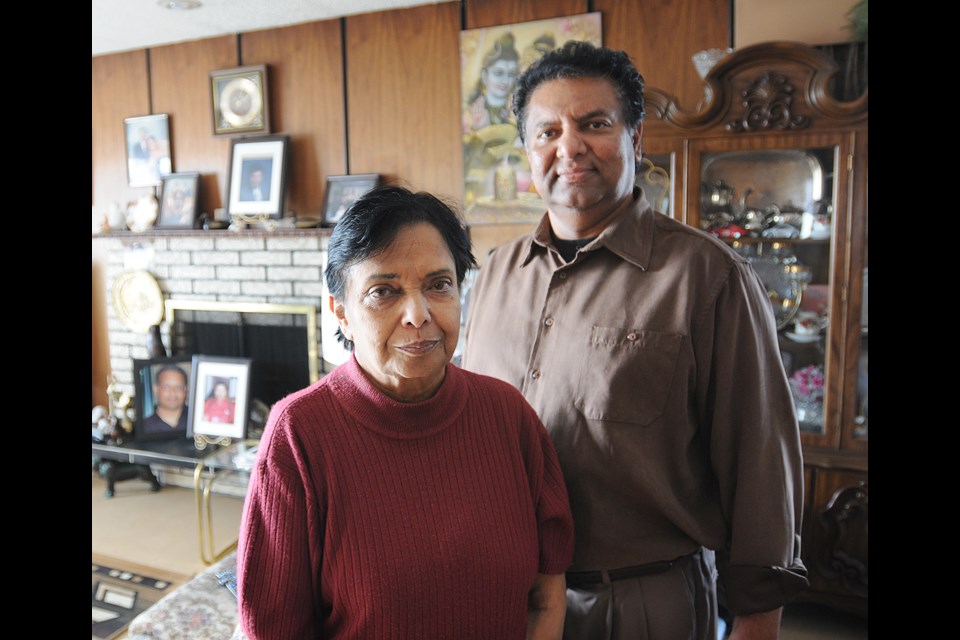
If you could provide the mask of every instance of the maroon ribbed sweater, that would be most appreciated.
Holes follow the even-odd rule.
[[[405,639],[525,638],[527,595],[538,574],[562,574],[572,561],[573,531],[566,490],[553,444],[535,413],[512,385],[448,365],[444,381],[434,398],[418,403],[397,403],[373,387],[352,358],[317,383],[276,403],[265,429],[245,504],[238,550],[238,580],[241,621],[248,638],[294,640],[312,638]]]

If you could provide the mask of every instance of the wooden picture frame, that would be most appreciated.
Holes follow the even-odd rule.
[[[192,381],[190,404],[191,408],[187,429],[187,437],[193,437],[198,447],[204,442],[225,444],[233,440],[241,440],[246,436],[252,359],[246,358],[194,355],[192,359],[191,377]]]
[[[199,172],[188,172],[186,173],[174,173],[163,177],[161,187],[159,213],[154,227],[158,229],[191,229],[195,228],[198,216],[198,205],[200,178]]]
[[[282,217],[285,202],[287,149],[289,145],[289,137],[285,135],[274,135],[240,139],[232,141],[230,165],[228,176],[228,193],[227,210],[230,215],[261,216],[278,219]]]
[[[323,221],[323,226],[335,226],[349,206],[363,195],[380,184],[380,174],[356,174],[348,175],[328,176],[324,198]]]
[[[270,126],[267,83],[267,65],[253,65],[213,71],[209,72],[210,80],[213,121],[213,135],[220,137],[270,133]]]
[[[134,359],[135,400],[136,418],[134,425],[134,441],[161,440],[169,440],[187,437],[190,409],[188,401],[191,388],[192,359],[188,356],[147,359]],[[167,422],[172,412],[177,410],[177,404],[180,409],[179,418],[175,424]],[[182,373],[182,380],[178,380],[177,372]]]
[[[163,176],[172,173],[172,157],[170,139],[169,117],[166,113],[153,115],[129,117],[124,119],[124,133],[128,187],[160,186]]]

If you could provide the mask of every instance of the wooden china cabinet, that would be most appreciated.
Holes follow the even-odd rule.
[[[795,397],[804,455],[805,500],[803,558],[810,572],[811,587],[798,597],[865,615],[867,607],[868,437],[867,392],[867,93],[846,103],[833,98],[839,70],[833,59],[812,46],[788,42],[769,42],[740,49],[721,60],[706,74],[703,100],[691,108],[679,105],[671,95],[648,86],[644,137],[645,178],[655,193],[659,177],[670,179],[663,201],[671,216],[720,236],[751,261],[767,288],[777,321],[781,352]]]

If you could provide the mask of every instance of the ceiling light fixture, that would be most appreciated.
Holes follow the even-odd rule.
[[[157,4],[162,7],[172,10],[188,10],[198,8],[203,4],[198,0],[158,0]]]

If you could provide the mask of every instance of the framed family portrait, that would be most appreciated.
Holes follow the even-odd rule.
[[[252,359],[245,358],[193,355],[191,374],[192,379],[191,408],[187,429],[188,437],[204,436],[210,439],[222,438],[243,439],[246,434]]]
[[[137,441],[187,438],[190,409],[188,402],[191,386],[192,359],[188,357],[171,357],[143,360],[134,359],[134,372],[136,415],[133,438]]]
[[[230,166],[228,177],[228,197],[227,210],[229,214],[262,215],[277,219],[282,217],[285,197],[286,177],[286,160],[289,137],[285,135],[275,135],[233,140],[232,144]]]
[[[169,118],[167,114],[151,115],[126,118],[124,122],[128,185],[134,187],[159,186],[163,176],[172,173],[172,160],[170,140]]]
[[[162,178],[159,214],[154,226],[159,229],[190,229],[194,228],[197,217],[200,173],[196,172],[188,173],[173,173]]]
[[[349,206],[367,192],[378,185],[380,181],[380,174],[357,174],[353,175],[328,176],[325,195],[323,225],[328,226],[335,226]]]
[[[256,65],[214,71],[210,72],[212,106],[213,110],[214,136],[244,135],[270,132],[267,86],[267,65]]]

